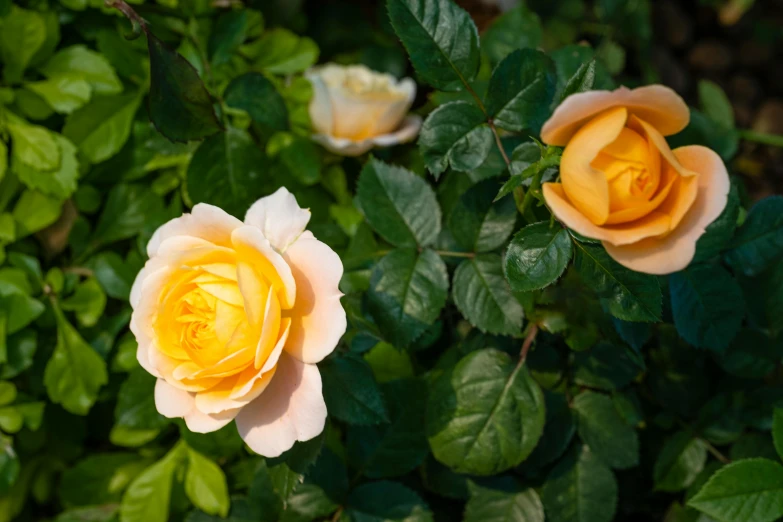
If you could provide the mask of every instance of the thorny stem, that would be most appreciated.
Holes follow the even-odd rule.
[[[712,454],[715,458],[723,464],[729,464],[732,460],[724,455],[716,448],[710,443],[706,440],[702,438],[698,438],[705,446],[708,452]]]
[[[471,252],[457,252],[451,251],[435,250],[434,252],[440,256],[449,257],[475,258],[475,253]]]
[[[492,119],[490,118],[488,121],[489,126],[494,136],[497,145],[499,149],[505,163],[507,167],[510,167],[510,161],[503,147],[502,142]]]
[[[530,328],[523,342],[522,348],[520,354],[520,364],[524,364],[530,349],[539,331],[538,324],[533,323]]]
[[[132,24],[133,28],[133,32],[130,36],[126,36],[126,38],[131,39],[138,37],[141,33],[142,29],[146,34],[148,31],[146,21],[132,8],[123,0],[105,0],[104,5],[110,8],[114,8],[120,11]]]
[[[332,518],[331,517],[331,522],[335,522],[340,519],[341,516],[343,511],[343,507],[341,505],[335,512]]]

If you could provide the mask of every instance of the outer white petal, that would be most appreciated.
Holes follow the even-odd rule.
[[[285,257],[296,281],[297,293],[295,304],[290,315],[292,322],[288,340],[285,347],[286,352],[307,363],[317,363],[333,351],[348,326],[345,312],[340,301],[341,293],[338,286],[343,273],[343,266],[339,257],[329,246],[315,239],[310,232],[305,232],[286,252]]]
[[[294,442],[309,440],[321,433],[325,425],[327,411],[322,394],[322,383],[318,368],[314,365],[306,364],[283,353],[279,361],[276,374],[267,388],[258,398],[240,410],[236,418],[237,425],[240,435],[248,445],[254,451],[266,457],[276,457],[292,447]]]
[[[260,199],[253,204],[246,213],[245,220],[246,224],[255,226],[261,229],[264,235],[275,249],[282,252],[299,237],[306,227],[311,215],[309,209],[302,209],[298,204],[294,195],[289,192],[285,187],[281,187],[273,194]]]
[[[323,134],[314,134],[312,139],[331,152],[343,156],[354,157],[365,153],[374,147],[387,147],[408,142],[414,139],[418,133],[422,123],[422,119],[416,115],[408,115],[404,120],[399,128],[394,132],[380,135],[360,141],[354,141],[344,138],[338,138]]]
[[[157,380],[154,393],[156,406],[159,413],[169,418],[183,418],[190,430],[199,433],[206,433],[218,430],[235,418],[239,410],[231,410],[212,415],[202,414],[195,406],[195,394],[181,390],[169,384],[163,379]]]
[[[190,214],[185,214],[164,224],[155,231],[147,246],[147,253],[150,258],[156,256],[161,243],[168,238],[181,235],[201,238],[219,246],[231,246],[231,232],[244,224],[218,207],[203,203],[199,203],[193,207]]]
[[[309,107],[309,113],[311,121],[315,130],[320,133],[329,134],[333,132],[333,112],[332,103],[328,88],[325,83],[318,74],[316,70],[310,70],[305,75],[312,85],[313,89],[313,95]]]

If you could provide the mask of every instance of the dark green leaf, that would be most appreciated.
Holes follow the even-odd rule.
[[[716,354],[717,361],[723,370],[732,375],[745,378],[760,379],[774,370],[783,356],[783,349],[778,342],[769,338],[767,334],[756,330],[744,329],[736,336],[727,349]]]
[[[450,371],[440,376],[433,385],[428,399],[426,429],[431,447],[436,458],[457,472],[479,475],[489,475],[501,472],[520,464],[534,449],[543,431],[545,417],[543,393],[524,367],[516,363],[506,354],[494,349],[485,349],[468,354]]]
[[[607,341],[602,341],[589,350],[578,352],[575,356],[574,380],[577,384],[609,391],[623,387],[631,382],[643,369],[643,360],[632,356],[626,348],[614,345]]]
[[[521,305],[511,292],[502,271],[502,258],[495,254],[481,254],[472,259],[464,260],[455,271],[452,287],[453,298],[459,310],[471,323],[482,331],[495,334],[514,335],[520,333],[524,313]]]
[[[561,456],[567,450],[576,431],[576,418],[564,394],[544,390],[546,418],[543,433],[533,452],[523,464],[523,469],[527,469],[527,467],[540,468],[553,462]],[[528,366],[532,361],[534,355],[539,352],[540,348],[538,348],[528,356]]]
[[[548,117],[556,86],[556,76],[554,64],[544,53],[533,49],[523,49],[512,52],[493,71],[486,98],[487,111],[497,126],[506,130],[519,132],[526,129],[536,134]]]
[[[661,320],[662,306],[662,294],[656,276],[635,272],[620,265],[612,259],[600,245],[593,245],[574,242],[575,251],[574,266],[586,285],[596,292],[611,314],[620,319],[627,321],[655,322]]]
[[[0,494],[6,495],[17,480],[20,472],[20,464],[19,459],[9,439],[3,435],[0,435]]]
[[[248,73],[233,80],[226,89],[224,95],[225,103],[230,107],[245,110],[254,122],[267,132],[288,130],[288,112],[284,100],[273,83],[263,75],[259,73]]]
[[[370,281],[370,288],[367,294],[369,309],[385,339],[399,347],[406,347],[418,338],[439,316],[448,296],[448,277],[445,265],[439,256],[429,249],[418,252],[414,249],[398,249],[393,251],[378,262],[373,270]]]
[[[560,97],[561,102],[570,95],[588,91],[592,89],[595,81],[596,60],[592,60],[589,62],[583,63],[579,68],[567,82],[564,87]]]
[[[707,459],[706,446],[702,440],[694,438],[689,432],[679,431],[667,440],[660,451],[655,463],[653,475],[656,490],[671,492],[677,492],[690,486],[703,469]]]
[[[542,499],[549,522],[611,522],[614,518],[617,504],[618,488],[616,480],[611,470],[585,447],[576,447],[551,470],[542,489]]]
[[[774,410],[772,432],[774,445],[779,457],[783,460],[783,409],[776,407]]]
[[[745,221],[737,231],[731,245],[731,249],[726,255],[726,260],[736,271],[748,276],[757,275],[767,268],[773,261],[780,259],[783,254],[783,196],[773,196],[764,199],[755,204],[749,213]]]
[[[224,12],[217,20],[209,40],[209,50],[210,60],[213,66],[220,65],[230,61],[232,54],[236,51],[246,38],[250,16],[248,10],[243,9]]]
[[[389,422],[389,415],[383,401],[382,395],[367,363],[358,356],[350,354],[330,359],[321,365],[321,370],[323,382],[324,397],[329,413],[333,416],[348,423],[361,425]]]
[[[357,193],[358,204],[372,227],[386,240],[396,246],[426,246],[434,242],[440,230],[440,209],[431,187],[422,178],[403,168],[389,165],[373,158],[364,167],[358,182]]]
[[[572,256],[572,242],[567,230],[557,226],[552,227],[547,221],[526,226],[519,231],[512,240],[506,252],[504,260],[504,272],[512,291],[523,292],[543,288],[555,282],[565,270]]]
[[[170,423],[168,419],[159,414],[155,406],[154,393],[156,378],[137,365],[130,373],[128,377],[122,384],[120,388],[114,414],[115,420],[115,426],[132,429],[158,431]]]
[[[722,267],[715,265],[696,265],[670,276],[670,287],[673,317],[676,328],[681,337],[694,346],[721,351],[727,348],[739,330],[745,313],[745,304],[741,289],[735,279]]]
[[[64,472],[61,479],[60,495],[64,503],[69,506],[85,506],[115,502],[119,502],[123,492],[138,473],[142,471],[148,462],[131,453],[98,453],[89,456]]]
[[[478,70],[480,57],[478,46],[478,32],[468,13],[449,0],[387,0],[387,8],[392,26],[408,52],[412,63],[420,78],[434,87],[443,90],[457,90],[462,88],[464,83],[473,80]]]
[[[214,112],[210,95],[192,65],[180,55],[171,49],[153,34],[147,30],[151,80],[149,96],[149,110],[150,118],[158,131],[172,141],[187,141],[200,139],[221,131],[221,126]]]
[[[456,241],[463,247],[474,252],[486,252],[496,249],[504,243],[513,230],[516,221],[517,211],[513,198],[509,196],[494,202],[497,191],[497,182],[491,178],[478,183],[466,191],[456,203],[449,217],[449,228]]]
[[[626,423],[619,415],[609,397],[599,393],[587,391],[580,394],[574,399],[573,406],[578,418],[578,430],[580,437],[590,448],[593,453],[611,467],[619,469],[625,469],[637,465],[639,460],[639,441],[635,430]]]
[[[356,468],[363,470],[363,474],[369,478],[384,478],[404,475],[419,466],[429,452],[429,448],[424,430],[426,396],[427,390],[423,381],[411,379],[401,379],[382,385],[382,390],[388,406],[390,425],[352,427],[347,430],[347,451],[350,459]]]
[[[148,187],[142,184],[118,184],[110,191],[103,211],[96,225],[92,240],[97,244],[103,245],[132,237],[140,233],[146,224],[160,217],[164,211],[162,198],[150,191]]]
[[[356,488],[351,494],[348,500],[346,512],[352,522],[432,522],[432,515],[424,501],[413,491],[398,483],[386,481],[378,481],[364,484]]]
[[[688,501],[688,505],[721,522],[771,522],[783,516],[783,466],[775,462],[764,459],[748,459],[731,463],[718,470],[694,497]]]
[[[515,492],[508,492],[489,489],[478,486],[471,486],[471,498],[466,505],[464,522],[544,522],[545,518],[543,505],[536,492],[532,489]]]
[[[226,131],[215,135],[202,142],[196,150],[187,169],[187,183],[188,193],[194,203],[204,202],[217,206],[234,215],[241,216],[263,193],[263,178],[267,162],[263,153],[255,144],[250,136],[246,131],[230,127]]]
[[[493,20],[491,25],[481,34],[481,50],[489,57],[491,64],[496,64],[514,50],[522,48],[538,48],[541,41],[542,35],[542,29],[539,17],[524,4],[520,3]]]
[[[740,206],[738,191],[736,183],[732,183],[728,198],[727,204],[723,211],[717,219],[708,225],[705,232],[698,240],[696,246],[696,251],[693,262],[698,262],[705,261],[721,253],[727,246],[733,237],[737,224]]]
[[[440,106],[428,116],[421,129],[418,143],[425,162],[428,168],[437,179],[449,166],[457,171],[470,171],[480,166],[495,145],[492,132],[487,122],[487,117],[476,105],[463,101],[455,101]]]

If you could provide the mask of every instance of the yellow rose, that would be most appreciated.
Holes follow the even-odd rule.
[[[299,207],[294,196],[284,188],[258,201],[248,210],[244,223],[212,205],[196,204],[191,213],[167,222],[156,231],[146,248],[150,259],[134,281],[130,299],[133,310],[131,328],[138,342],[137,357],[142,367],[158,378],[154,394],[157,410],[166,417],[182,417],[193,432],[211,432],[235,419],[240,435],[253,450],[268,457],[280,455],[297,441],[310,440],[323,430],[326,414],[317,362],[332,352],[346,328],[346,316],[340,302],[339,282],[344,268],[334,251],[305,230],[311,212]]]
[[[308,70],[306,75],[313,86],[313,97],[309,107],[312,124],[317,133],[313,138],[333,153],[348,156],[358,156],[377,146],[385,147],[409,141],[415,138],[421,125],[421,118],[414,115],[406,115],[415,97],[416,83],[408,77],[398,82],[393,76],[375,72],[362,65],[346,66],[328,64]]]
[[[632,90],[622,87],[614,91],[595,91],[572,95],[561,104],[542,128],[542,140],[549,145],[564,146],[560,167],[560,183],[546,183],[543,187],[544,200],[557,218],[567,226],[585,236],[601,240],[608,253],[621,264],[636,271],[654,274],[667,274],[685,268],[694,257],[696,242],[707,226],[720,215],[726,204],[730,185],[727,171],[719,156],[710,149],[700,146],[686,146],[671,150],[664,138],[685,128],[689,120],[689,108],[675,92],[665,86],[653,85]]]

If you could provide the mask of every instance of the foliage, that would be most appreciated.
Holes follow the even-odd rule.
[[[780,195],[752,204],[736,182],[723,215],[706,229],[691,267],[666,278],[637,273],[615,263],[600,244],[558,224],[542,202],[541,183],[557,178],[561,149],[539,144],[538,131],[559,102],[572,93],[650,80],[650,1],[532,0],[501,15],[481,35],[468,13],[450,0],[388,0],[349,8],[341,3],[180,1],[0,0],[0,521],[189,522],[434,520],[592,522],[635,520],[771,522],[783,516],[783,393],[780,364],[783,353],[783,213]],[[211,434],[198,434],[156,412],[153,397],[155,380],[136,363],[136,341],[129,331],[131,287],[156,227],[202,201],[241,217],[251,202],[285,184],[312,213],[311,229],[340,254],[346,270],[341,284],[350,327],[334,354],[319,364],[330,418],[325,433],[271,460],[247,451],[232,424]],[[302,73],[318,61],[359,62],[392,74],[414,76],[420,81],[415,111],[425,119],[417,142],[348,159],[333,155],[311,143],[308,106],[313,91]],[[729,160],[737,150],[738,136],[731,107],[717,84],[702,83],[691,125],[671,143],[706,143]],[[610,36],[582,35],[583,21],[617,29]],[[639,62],[643,78],[624,76],[626,58]]]

